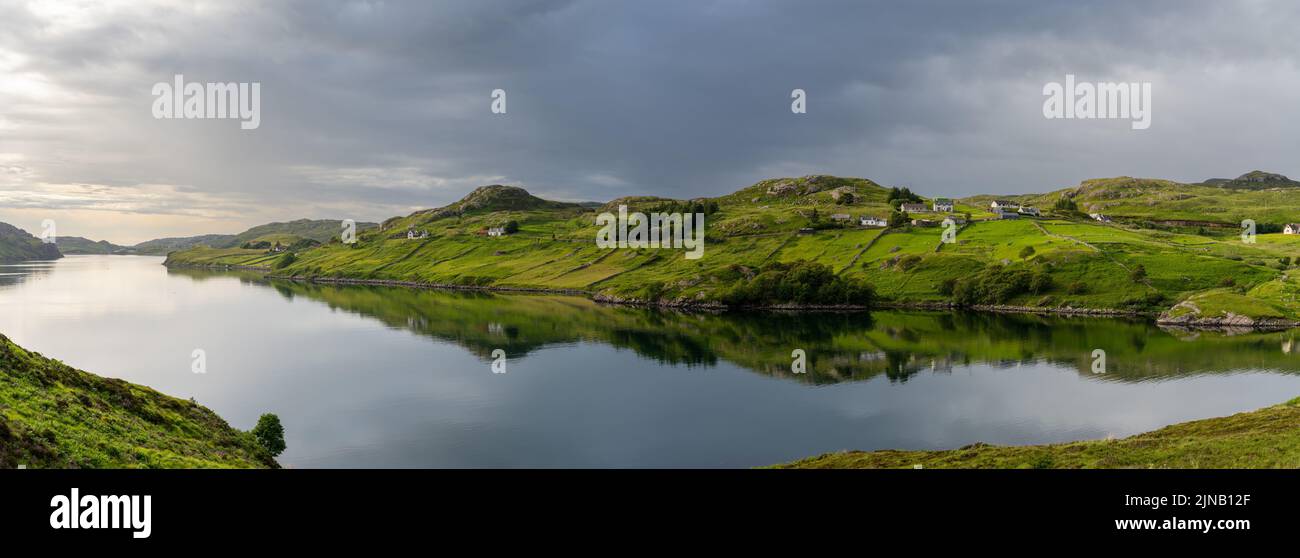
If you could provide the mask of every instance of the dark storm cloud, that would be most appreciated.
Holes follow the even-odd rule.
[[[816,173],[862,176],[934,194],[1039,191],[1071,185],[1086,177],[1128,174],[1192,180],[1262,168],[1291,173],[1297,114],[1289,94],[1300,82],[1296,68],[1295,7],[1286,3],[1170,2],[610,2],[598,1],[314,2],[124,3],[79,11],[0,1],[0,68],[13,75],[0,90],[0,164],[25,169],[20,178],[0,179],[0,189],[48,190],[49,195],[24,195],[25,203],[58,203],[59,184],[94,184],[118,189],[128,198],[143,184],[175,193],[171,200],[145,195],[138,211],[192,210],[215,199],[250,200],[259,207],[247,218],[289,218],[313,211],[375,220],[409,208],[444,204],[483,182],[515,183],[555,198],[602,200],[638,192],[680,197],[723,194],[765,177]],[[1151,81],[1155,92],[1152,129],[1135,133],[1125,123],[1046,120],[1041,116],[1042,85],[1070,73],[1095,81]],[[177,72],[197,81],[261,81],[262,127],[245,133],[229,121],[153,120],[149,87]],[[489,113],[489,92],[500,87],[508,93],[508,115]],[[790,114],[790,91],[807,90],[809,114]]]

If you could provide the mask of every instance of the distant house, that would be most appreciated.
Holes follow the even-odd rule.
[[[815,230],[816,229],[804,227],[806,228],[801,228],[798,230],[798,234],[811,234],[815,232]]]
[[[492,227],[487,230],[487,235],[491,237],[500,237],[506,234],[504,227]]]
[[[1000,209],[1016,209],[1020,207],[1020,204],[1018,203],[1006,200],[995,200],[990,203],[990,208],[995,210]]]
[[[1036,217],[1041,216],[1040,210],[1034,207],[1024,206],[1017,211],[1023,215],[1030,215]]]
[[[900,205],[900,210],[907,213],[917,213],[930,211],[927,205],[920,203],[904,203]]]
[[[273,245],[270,250],[273,253],[278,253],[283,252],[288,248],[277,241]]]
[[[1090,218],[1091,218],[1100,222],[1105,222],[1107,223],[1112,222],[1109,217],[1099,213],[1093,213],[1089,214]]]
[[[1000,208],[992,210],[996,219],[1018,219],[1020,216],[1020,214],[1014,211],[1006,210]]]
[[[937,212],[950,212],[954,210],[954,205],[951,199],[945,198],[935,198],[933,201],[933,210]]]
[[[407,235],[407,239],[420,239],[428,237],[428,232],[426,231],[417,230],[413,228],[408,228]]]
[[[1284,226],[1283,233],[1290,235],[1296,234],[1300,234],[1300,223],[1289,223]]]
[[[860,225],[866,227],[884,227],[888,226],[888,222],[885,218],[881,218],[866,216],[862,216],[860,219]]]
[[[829,217],[833,220],[838,221],[848,221],[852,219],[851,214],[833,214]]]

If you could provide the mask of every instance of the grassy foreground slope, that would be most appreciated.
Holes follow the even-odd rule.
[[[252,435],[235,429],[210,410],[191,401],[174,398],[139,385],[89,374],[22,348],[0,334],[0,468],[12,469],[22,464],[30,468],[258,468],[278,466],[272,456],[256,442]]]
[[[784,468],[913,468],[919,466],[926,468],[1300,468],[1300,397],[1282,404],[1236,415],[1177,424],[1151,432],[1117,440],[1103,440],[1032,446],[997,446],[977,444],[953,450],[935,451],[884,451],[831,453],[778,466]]]
[[[726,196],[688,200],[640,197],[618,199],[599,207],[542,200],[514,187],[488,185],[452,205],[389,219],[348,246],[334,238],[324,245],[295,251],[292,257],[250,249],[197,249],[171,254],[168,265],[259,267],[294,278],[583,291],[613,300],[689,303],[732,301],[738,285],[752,283],[774,264],[804,261],[823,265],[838,277],[873,284],[878,295],[893,303],[1031,307],[1055,311],[1102,310],[1157,315],[1168,322],[1239,324],[1300,321],[1300,286],[1291,275],[1300,256],[1300,236],[1275,233],[1271,219],[1300,221],[1300,202],[1285,201],[1278,182],[1254,183],[1257,189],[1210,184],[1190,185],[1166,181],[1124,178],[1089,181],[1072,190],[1014,197],[1043,210],[1042,219],[992,220],[985,196],[959,200],[952,213],[923,212],[907,217],[937,222],[946,217],[970,218],[951,243],[941,242],[942,227],[901,225],[886,229],[857,227],[858,216],[888,217],[892,212],[888,190],[867,179],[808,176],[763,181]],[[601,249],[595,245],[597,213],[616,210],[626,204],[631,212],[706,211],[705,255],[687,260],[683,250]],[[1262,225],[1255,243],[1243,243],[1230,221],[1210,221],[1250,213],[1253,206]],[[1132,208],[1132,216],[1107,223],[1089,219],[1084,211],[1101,208],[1107,211]],[[514,222],[517,233],[492,238],[482,232]],[[1209,211],[1217,207],[1233,208],[1229,215]],[[1062,199],[1078,207],[1054,209]]]

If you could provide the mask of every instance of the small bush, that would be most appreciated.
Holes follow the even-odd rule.
[[[274,269],[282,269],[292,264],[298,260],[293,252],[287,252],[275,261],[274,266],[273,264]]]
[[[250,432],[255,438],[259,444],[274,456],[280,455],[286,448],[284,437],[284,429],[278,416],[272,413],[262,414],[256,425]]]
[[[1142,264],[1139,264],[1133,268],[1130,273],[1130,278],[1135,282],[1141,282],[1145,280],[1147,276],[1147,272],[1145,268]]]

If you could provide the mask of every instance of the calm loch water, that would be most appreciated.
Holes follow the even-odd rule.
[[[0,266],[0,332],[30,349],[101,375],[121,378],[208,405],[241,430],[252,427],[261,412],[279,413],[287,429],[288,449],[279,460],[289,467],[743,467],[769,464],[841,449],[948,448],[974,443],[1026,444],[1134,434],[1176,422],[1255,409],[1300,395],[1300,346],[1289,332],[1228,334],[1166,331],[1148,324],[1121,320],[894,312],[798,315],[765,313],[693,314],[601,306],[580,298],[452,293],[393,288],[343,287],[264,281],[254,275],[166,269],[156,257],[76,256],[57,261]],[[793,349],[807,353],[807,374],[789,372]],[[1107,351],[1107,373],[1091,373],[1093,349]],[[206,353],[206,374],[192,373],[192,355],[197,348]],[[492,373],[495,350],[505,353],[505,373]]]

